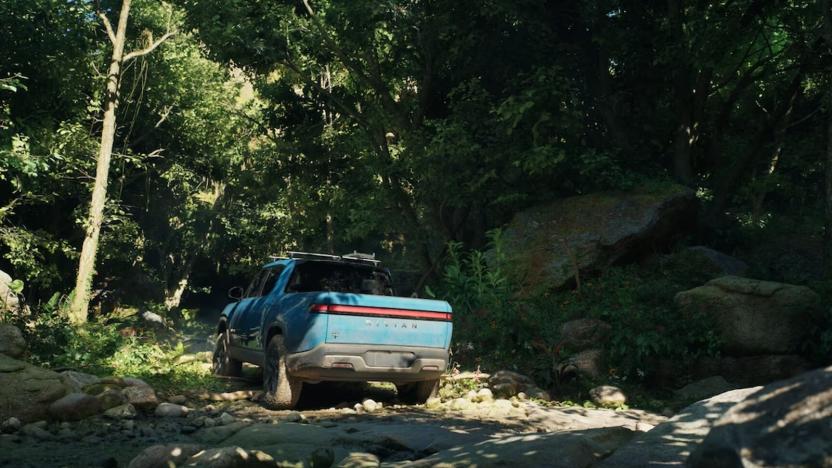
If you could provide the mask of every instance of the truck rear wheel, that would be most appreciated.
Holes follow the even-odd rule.
[[[403,402],[409,404],[424,404],[428,399],[437,395],[439,386],[439,379],[406,384],[400,384],[396,386],[399,399]]]
[[[264,402],[269,408],[281,410],[294,408],[299,400],[303,383],[287,374],[286,357],[287,353],[284,340],[282,335],[276,335],[270,339],[266,350],[263,370],[264,388]]]
[[[212,359],[212,370],[215,375],[237,377],[241,375],[242,367],[242,362],[231,357],[229,353],[229,349],[230,341],[228,331],[225,330],[217,334],[215,348]]]

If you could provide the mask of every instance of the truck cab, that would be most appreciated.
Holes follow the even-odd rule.
[[[399,297],[394,295],[390,274],[373,256],[356,253],[342,256],[296,252],[290,252],[288,256],[271,261],[259,271],[246,289],[232,288],[228,295],[235,301],[225,306],[219,322],[212,368],[217,375],[239,376],[243,361],[263,367],[264,399],[268,406],[288,410],[296,405],[305,382],[336,381],[388,381],[396,384],[401,401],[421,404],[436,392],[440,376],[447,368],[452,328],[452,308],[444,301]]]

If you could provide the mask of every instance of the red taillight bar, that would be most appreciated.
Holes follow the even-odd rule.
[[[425,320],[452,321],[452,314],[444,312],[430,311],[424,311],[400,309],[345,305],[337,304],[314,304],[310,307],[310,311],[314,313],[324,313],[344,315],[367,315],[385,317],[418,319]]]

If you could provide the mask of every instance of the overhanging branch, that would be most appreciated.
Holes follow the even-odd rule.
[[[143,49],[130,52],[123,57],[123,62],[127,62],[132,59],[148,54],[164,42],[169,38],[175,34],[175,32],[171,32],[169,31],[149,46]]]

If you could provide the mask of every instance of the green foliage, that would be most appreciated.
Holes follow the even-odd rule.
[[[719,344],[712,321],[706,316],[681,316],[672,301],[676,293],[700,285],[714,276],[707,266],[690,253],[678,253],[646,266],[613,267],[601,276],[584,280],[580,291],[542,289],[527,297],[521,296],[519,283],[506,267],[499,231],[491,232],[491,249],[486,253],[478,251],[463,253],[458,245],[449,245],[450,260],[435,294],[451,303],[454,309],[455,358],[467,365],[482,364],[485,369],[514,368],[535,375],[538,382],[551,383],[553,366],[575,351],[560,346],[559,327],[567,320],[588,317],[602,319],[611,325],[611,335],[606,350],[613,377],[641,380],[653,372],[660,359],[669,359],[681,364],[700,356],[717,354]]]

